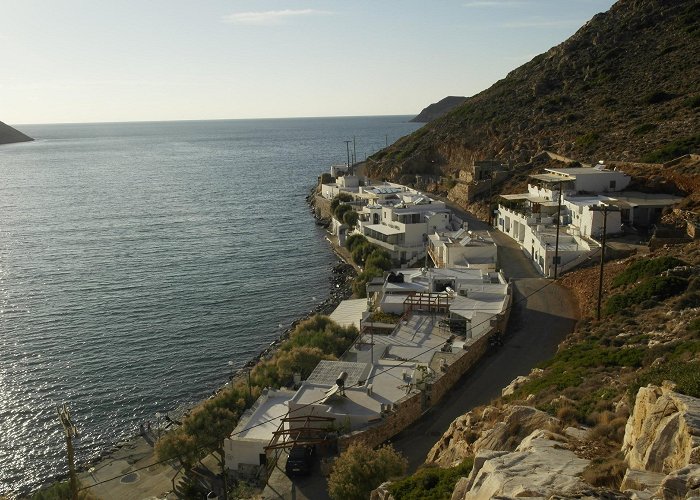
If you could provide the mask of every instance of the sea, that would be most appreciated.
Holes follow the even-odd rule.
[[[236,371],[329,295],[332,266],[337,263],[323,229],[315,225],[305,198],[321,173],[347,161],[348,150],[358,161],[420,127],[407,116],[32,125],[17,127],[36,141],[0,146],[0,496],[24,494],[67,474],[64,436],[56,408],[66,403],[80,436],[75,441],[77,464],[85,466],[139,432],[139,425],[156,421],[156,413],[178,413],[211,395]]]

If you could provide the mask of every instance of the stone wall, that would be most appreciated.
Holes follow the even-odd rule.
[[[430,400],[429,404],[432,406],[438,403],[444,396],[454,385],[483,355],[488,347],[492,331],[483,335],[478,339],[455,361],[433,382],[430,392]]]
[[[353,443],[363,442],[371,447],[375,447],[386,441],[406,428],[414,422],[421,416],[423,409],[422,401],[424,396],[422,392],[413,392],[395,403],[395,408],[383,418],[381,422],[364,429],[360,429],[349,434],[338,437],[338,448],[340,452],[344,451]]]

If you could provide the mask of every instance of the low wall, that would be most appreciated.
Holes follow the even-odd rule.
[[[414,422],[421,416],[423,409],[422,401],[425,395],[421,392],[414,392],[395,403],[395,408],[392,412],[385,416],[381,422],[364,429],[360,429],[349,434],[338,437],[338,448],[340,452],[344,451],[352,444],[362,442],[373,448],[379,445],[405,429]]]
[[[433,382],[430,391],[430,406],[436,405],[454,385],[484,354],[489,344],[489,340],[494,330],[489,331],[478,339],[455,361]]]

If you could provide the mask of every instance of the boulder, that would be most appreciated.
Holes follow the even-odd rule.
[[[560,420],[530,406],[508,405],[500,408],[489,406],[485,407],[481,412],[473,411],[459,417],[453,421],[448,429],[428,453],[426,463],[433,463],[443,467],[450,467],[458,464],[468,456],[473,456],[481,450],[513,451],[523,438],[537,429],[553,429],[558,427]]]
[[[634,411],[627,421],[622,449],[630,468],[639,470],[668,473],[674,470],[682,468],[689,464],[696,464],[700,462],[700,399],[676,393],[669,388],[649,385],[638,390]]]
[[[665,500],[684,498],[700,498],[700,465],[696,464],[692,464],[673,472],[664,478],[655,498],[662,498]]]
[[[563,437],[544,430],[536,430],[524,439],[514,452],[497,452],[484,450],[477,453],[474,467],[466,481],[461,481],[452,496],[452,500],[471,500],[507,497],[534,497],[569,496],[578,495],[590,487],[579,478],[585,467],[589,464],[588,460],[579,458],[571,451],[563,447],[560,441]]]

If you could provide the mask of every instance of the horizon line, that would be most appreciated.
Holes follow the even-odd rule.
[[[80,125],[103,124],[153,123],[193,122],[220,121],[252,121],[275,120],[311,119],[334,118],[359,118],[382,117],[414,117],[418,114],[378,114],[376,115],[335,115],[313,116],[264,117],[250,118],[199,118],[181,119],[151,120],[134,120],[112,121],[86,121],[45,122],[6,123],[13,127],[40,125]]]

